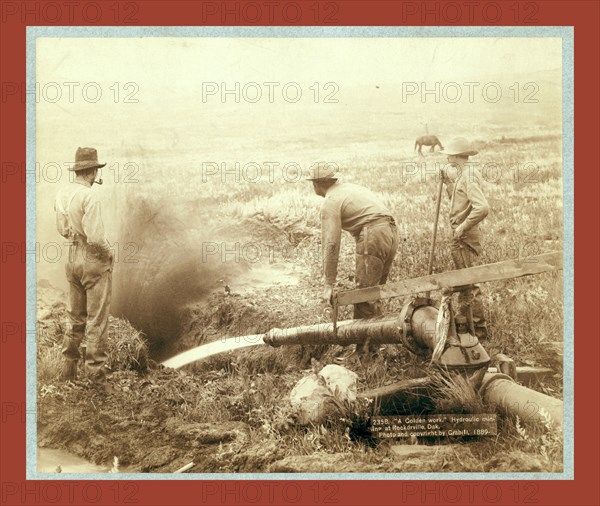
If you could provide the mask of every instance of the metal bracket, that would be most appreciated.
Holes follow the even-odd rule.
[[[517,381],[517,372],[516,365],[513,359],[504,354],[496,354],[492,362],[497,368],[498,372],[509,376],[515,381]]]
[[[416,346],[412,337],[412,331],[411,322],[414,311],[420,307],[427,306],[439,307],[439,304],[434,303],[431,298],[417,297],[412,299],[404,305],[399,316],[400,332],[403,344],[408,350],[417,355],[424,357],[428,355],[429,349]]]

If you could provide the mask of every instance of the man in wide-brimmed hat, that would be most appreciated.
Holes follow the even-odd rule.
[[[398,240],[395,221],[391,213],[376,195],[366,188],[358,185],[339,181],[339,172],[334,165],[320,164],[313,168],[307,180],[312,181],[315,193],[324,198],[321,214],[323,265],[325,285],[321,300],[326,303],[331,303],[333,291],[336,280],[342,230],[346,230],[355,237],[356,245],[355,279],[358,289],[386,283],[398,246]],[[365,302],[354,305],[354,318],[368,318],[380,314],[379,303]],[[357,345],[356,352],[364,352],[364,346]],[[374,354],[377,350],[369,345],[369,351]]]
[[[84,358],[85,369],[93,378],[103,380],[107,371],[105,364],[107,359],[106,348],[107,329],[111,292],[111,283],[113,263],[113,252],[105,236],[99,200],[92,190],[93,183],[103,183],[95,180],[99,169],[106,164],[99,163],[96,148],[77,148],[75,164],[68,169],[75,172],[75,180],[59,191],[55,201],[56,221],[58,232],[70,241],[69,252],[66,268],[66,274],[70,287],[68,312],[70,323],[63,341],[63,353],[65,360],[62,377],[66,380],[75,380],[77,376],[77,366],[81,357],[80,346],[85,338]]]
[[[465,138],[455,138],[440,152],[447,155],[448,166],[442,172],[448,195],[451,200],[450,211],[450,222],[453,232],[451,247],[452,258],[457,269],[469,267],[475,263],[476,257],[482,253],[481,236],[479,225],[489,212],[489,206],[486,198],[482,191],[481,179],[475,166],[469,162],[469,157],[478,154]],[[460,332],[468,331],[468,309],[471,309],[476,334],[482,338],[488,337],[480,290],[477,285],[473,285],[472,289],[460,292],[458,302],[458,309],[456,313],[456,322]]]

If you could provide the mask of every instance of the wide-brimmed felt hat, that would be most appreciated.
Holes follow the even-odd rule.
[[[334,164],[318,164],[317,166],[310,169],[309,175],[306,179],[310,181],[315,181],[329,179],[339,179],[340,176],[338,167]]]
[[[97,151],[95,148],[85,147],[78,147],[75,157],[75,164],[68,169],[71,171],[78,171],[87,169],[100,168],[104,167],[107,163],[99,163],[98,158]]]
[[[478,151],[472,149],[470,143],[464,137],[460,137],[454,139],[447,144],[444,149],[440,151],[441,154],[463,156],[473,156],[479,153]]]

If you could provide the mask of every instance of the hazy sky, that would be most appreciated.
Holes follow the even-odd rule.
[[[561,68],[561,40],[557,38],[351,38],[313,39],[291,38],[176,38],[78,39],[74,38],[37,40],[37,82],[94,81],[112,83],[136,82],[146,98],[156,93],[176,93],[180,95],[197,91],[201,82],[265,81],[306,83],[336,81],[347,86],[395,83],[412,80],[434,80],[457,81],[493,75],[512,75]]]
[[[355,157],[370,154],[374,157],[413,157],[414,137],[430,128],[442,135],[468,135],[477,138],[513,136],[520,132],[546,132],[560,123],[561,39],[544,38],[320,38],[316,39],[206,38],[127,38],[115,39],[37,38],[36,55],[36,80],[40,87],[56,82],[64,95],[60,101],[39,99],[36,109],[36,159],[41,167],[58,163],[63,168],[73,162],[76,146],[96,146],[100,159],[124,168],[130,161],[140,165],[143,183],[162,186],[162,180],[151,172],[174,174],[197,169],[202,161],[228,161],[273,160],[284,163],[295,159],[306,166],[316,160],[338,160],[342,163],[356,163]],[[497,104],[482,103],[480,94],[471,108],[458,103],[451,111],[434,101],[421,104],[416,98],[404,104],[400,99],[400,86],[385,86],[410,81],[432,85],[436,82],[499,81],[505,90],[515,82],[538,79],[541,83],[536,104],[515,103],[511,99]],[[206,81],[232,86],[236,83],[298,82],[306,99],[297,104],[278,100],[275,106],[200,100],[200,90]],[[43,177],[37,188],[38,241],[56,241],[52,203],[58,185]],[[314,83],[337,82],[339,103],[314,103],[309,88]],[[40,263],[37,274],[64,283],[63,264]],[[103,93],[101,102],[81,100],[82,86],[98,82]],[[104,214],[115,241],[116,227],[110,220],[110,212],[118,216],[109,203],[110,189],[121,186],[108,184],[98,193],[108,199]],[[126,83],[136,83],[135,103],[125,103]],[[74,102],[68,102],[66,83],[78,83]],[[103,177],[110,179],[115,173],[105,167]],[[119,89],[119,101],[113,101],[114,90]],[[67,184],[66,169],[59,183]],[[47,93],[52,97],[56,90],[51,85]],[[149,186],[153,191],[169,187]],[[552,70],[536,76],[537,71]]]

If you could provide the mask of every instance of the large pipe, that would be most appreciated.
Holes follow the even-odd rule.
[[[315,345],[334,344],[345,345],[368,342],[375,345],[384,344],[401,344],[417,355],[424,356],[431,355],[438,343],[439,336],[436,331],[438,310],[430,304],[429,299],[415,299],[405,306],[399,316],[391,315],[362,319],[337,322],[337,336],[332,323],[327,323],[284,329],[273,329],[264,336],[265,343],[275,347],[283,345]],[[458,368],[476,370],[489,366],[489,356],[476,337],[466,334],[460,334],[447,341],[440,356],[435,357],[435,363],[445,368],[454,369]]]
[[[374,344],[403,344],[403,327],[402,322],[397,315],[386,315],[367,319],[345,320],[337,323],[337,337],[334,332],[332,323],[325,323],[282,329],[273,329],[266,334],[264,339],[267,344],[276,347],[283,345],[311,345],[338,344],[343,346],[351,344],[361,343],[367,340]],[[433,349],[435,345],[437,314],[437,308],[430,306],[422,306],[414,310],[411,320],[412,337],[420,347]]]
[[[283,345],[309,345],[338,344],[343,346],[363,342],[367,339],[376,344],[402,344],[401,332],[399,328],[398,316],[388,315],[379,317],[359,320],[346,320],[337,323],[337,337],[334,332],[332,323],[326,323],[282,329],[273,329],[266,334],[264,339],[267,344],[276,347]]]
[[[524,422],[539,422],[545,424],[549,423],[562,429],[563,423],[563,400],[557,399],[515,383],[509,376],[502,374],[486,373],[479,391],[484,402],[495,406],[498,410],[519,416]]]
[[[513,379],[506,375],[494,372],[486,372],[480,387],[479,392],[485,403],[490,405],[501,412],[519,416],[522,421],[529,423],[541,423],[545,425],[550,424],[561,429],[563,425],[563,402],[559,399],[551,397],[516,383]],[[433,381],[429,376],[415,379],[404,380],[390,385],[362,392],[358,396],[375,399],[389,410],[400,400],[400,404],[412,395],[416,396],[422,390],[427,387],[431,388]]]

